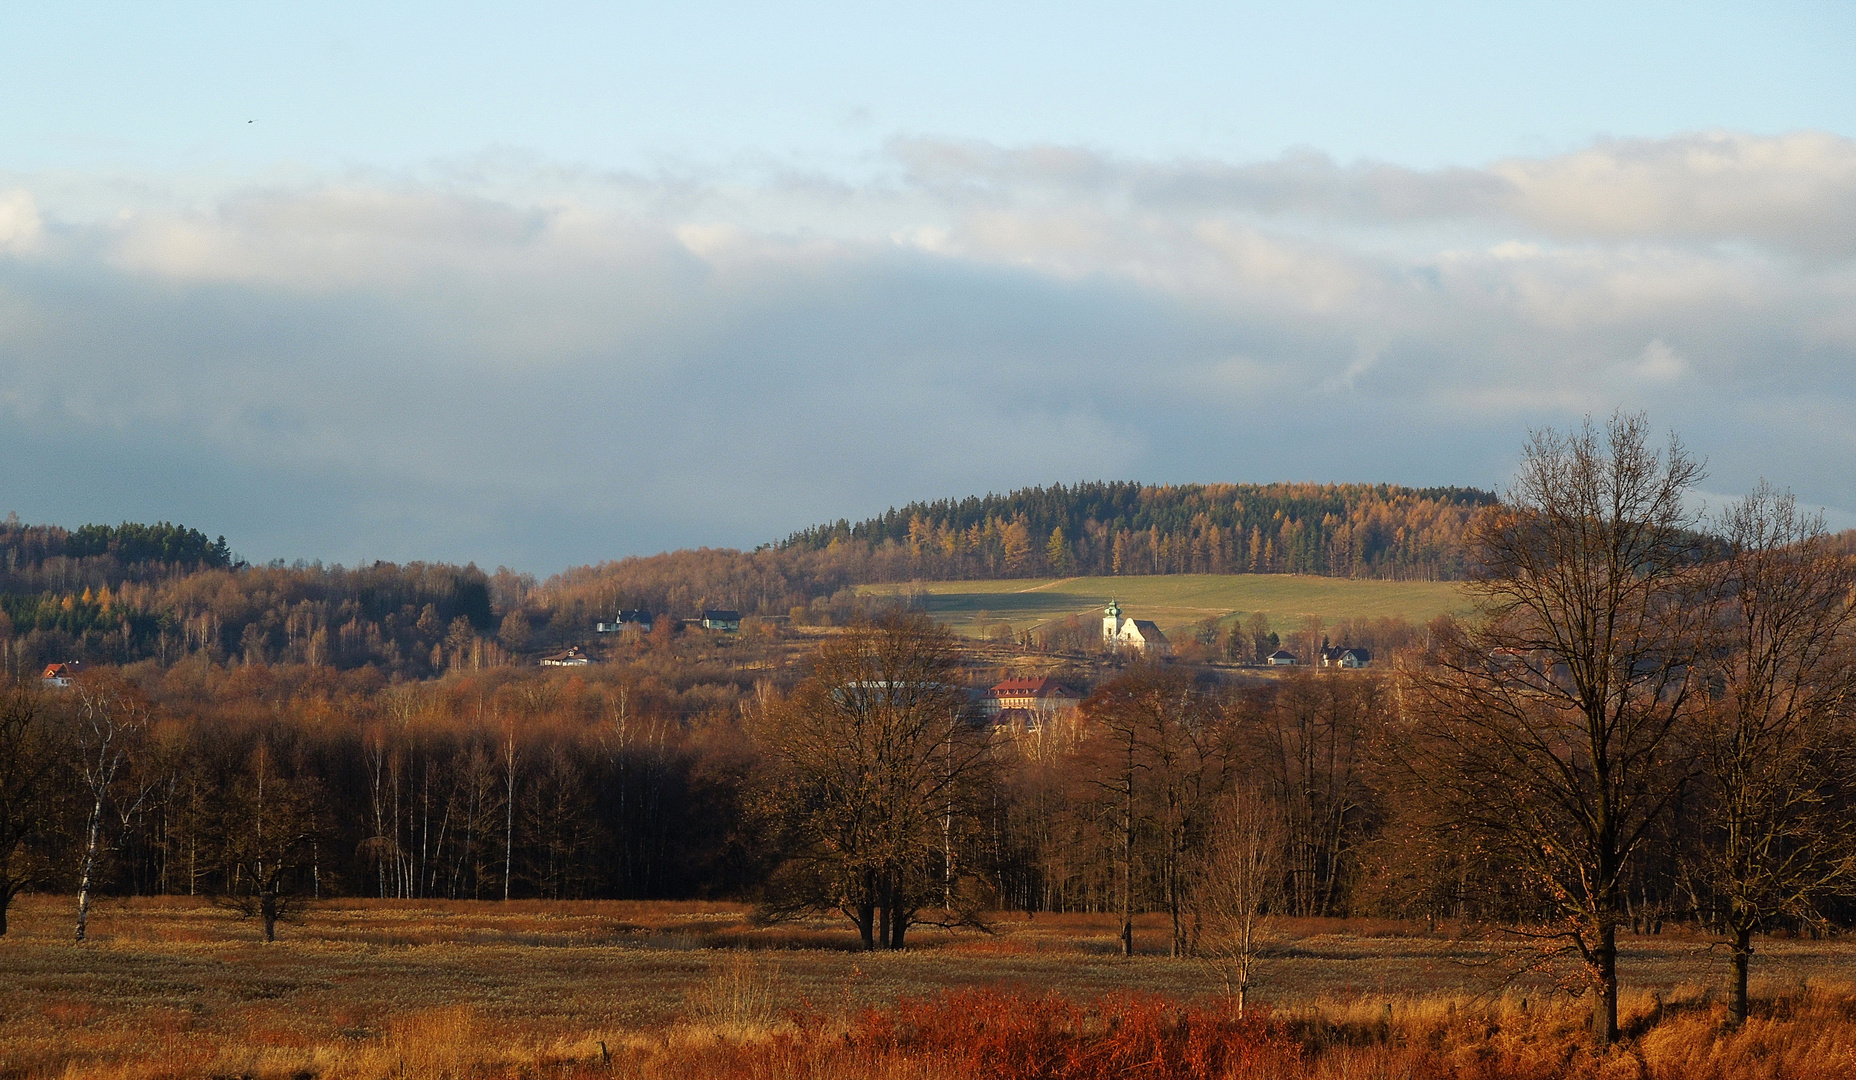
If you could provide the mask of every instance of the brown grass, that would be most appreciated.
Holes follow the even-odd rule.
[[[1225,1016],[1214,975],[1195,964],[1159,955],[1167,930],[1158,917],[1139,924],[1144,956],[1116,958],[1113,918],[1085,915],[1000,916],[993,934],[922,932],[919,947],[897,955],[849,952],[850,934],[831,920],[763,928],[742,905],[715,903],[480,903],[345,901],[323,903],[266,947],[252,924],[207,904],[179,898],[106,901],[93,915],[90,944],[71,944],[69,900],[28,896],[14,906],[13,932],[0,941],[0,1077],[526,1077],[632,1075],[682,1077],[982,1076],[1007,1073],[975,1062],[975,1046],[1029,1076],[1537,1077],[1576,1076],[1687,1078],[1856,1076],[1856,948],[1841,942],[1762,941],[1755,1020],[1728,1033],[1717,989],[1725,961],[1695,937],[1628,938],[1624,961],[1626,1046],[1601,1056],[1585,1048],[1584,1005],[1539,981],[1499,982],[1496,950],[1484,943],[1388,922],[1290,922],[1260,977],[1266,1015],[1240,1026]]]

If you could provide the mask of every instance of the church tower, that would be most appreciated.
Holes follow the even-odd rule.
[[[1103,641],[1112,646],[1118,643],[1122,624],[1121,611],[1116,601],[1112,600],[1105,610],[1103,622]]]

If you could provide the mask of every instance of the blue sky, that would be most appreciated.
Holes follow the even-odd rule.
[[[697,543],[744,545],[913,499],[1103,476],[1162,481],[1308,479],[1500,485],[1529,427],[1641,407],[1709,458],[1714,501],[1767,477],[1856,525],[1856,482],[1848,474],[1856,373],[1856,7],[1828,4],[1632,5],[320,5],[283,13],[250,5],[45,5],[9,14],[0,67],[0,507],[40,521],[176,518],[226,536],[250,557],[470,559],[537,570]]]

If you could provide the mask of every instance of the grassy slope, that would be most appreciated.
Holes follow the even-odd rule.
[[[1000,621],[1010,622],[1016,632],[1075,614],[1095,618],[1111,598],[1119,601],[1126,617],[1152,619],[1167,631],[1209,618],[1263,613],[1278,630],[1297,628],[1310,615],[1329,623],[1342,619],[1400,616],[1420,625],[1440,614],[1465,611],[1468,606],[1458,582],[1354,580],[1312,576],[1237,574],[929,582],[914,586],[874,585],[861,588],[866,593],[891,593],[919,588],[929,594],[929,612],[961,634],[978,636]]]

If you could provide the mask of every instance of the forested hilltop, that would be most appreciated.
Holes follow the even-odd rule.
[[[816,526],[751,552],[707,548],[631,558],[571,569],[540,585],[534,598],[559,625],[587,625],[621,607],[688,615],[705,605],[778,616],[828,602],[842,608],[849,588],[868,583],[1079,575],[1148,575],[1190,573],[1293,573],[1355,577],[1454,580],[1464,576],[1463,538],[1473,513],[1496,502],[1494,494],[1471,488],[1410,488],[1369,484],[1147,485],[1130,482],[1098,482],[1023,489],[1002,495],[913,503],[869,520]]]
[[[787,552],[857,548],[873,557],[861,571],[868,580],[950,579],[1042,576],[1052,574],[1292,573],[1354,577],[1457,579],[1464,571],[1462,540],[1471,513],[1496,501],[1494,494],[1473,488],[1311,483],[1147,485],[1130,482],[1096,482],[1022,489],[1008,494],[914,503],[854,524],[844,520],[798,532],[778,546]]]
[[[573,568],[544,581],[500,567],[493,575],[470,565],[377,563],[355,568],[308,563],[251,566],[233,558],[225,540],[179,524],[57,527],[0,522],[0,659],[10,672],[68,659],[170,663],[198,654],[216,662],[304,663],[346,669],[373,666],[393,678],[427,678],[455,669],[475,670],[574,642],[623,607],[688,618],[704,608],[728,608],[748,614],[841,620],[857,603],[850,590],[865,583],[1056,575],[1143,575],[1185,573],[1298,573],[1356,577],[1454,579],[1464,573],[1463,538],[1471,516],[1495,497],[1476,489],[1312,484],[1157,486],[1115,482],[1030,488],[1003,495],[913,503],[867,521],[818,526],[750,552],[704,547]]]
[[[490,577],[473,566],[379,563],[355,570],[311,564],[252,566],[234,558],[225,540],[175,523],[87,525],[77,529],[23,524],[11,516],[0,524],[0,660],[9,673],[22,674],[41,664],[77,660],[128,663],[150,659],[164,665],[195,656],[215,662],[297,663],[348,669],[371,665],[394,677],[427,677],[455,667],[477,668],[507,660],[508,654],[495,635]]]

